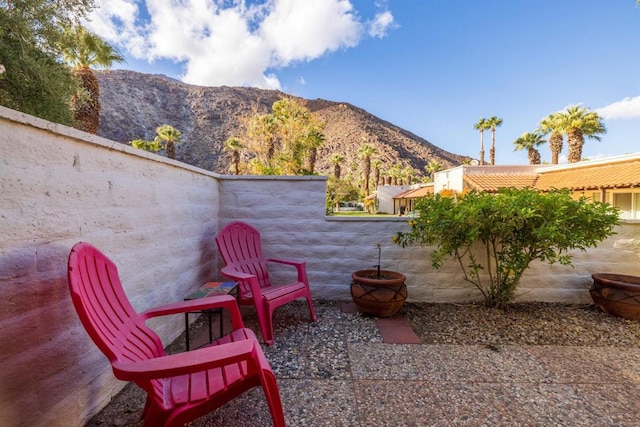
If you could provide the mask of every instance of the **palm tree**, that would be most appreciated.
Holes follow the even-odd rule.
[[[339,154],[334,154],[330,159],[331,164],[334,166],[334,174],[335,178],[339,180],[341,175],[341,164],[345,161],[345,157]]]
[[[320,126],[312,126],[308,133],[306,137],[306,145],[309,151],[309,173],[314,175],[315,171],[315,167],[317,160],[317,151],[323,144],[325,140],[325,137]]]
[[[482,118],[475,124],[474,125],[474,129],[479,130],[480,132],[480,151],[479,156],[480,164],[483,165],[485,164],[484,159],[484,131],[489,128],[487,119],[486,118]]]
[[[374,173],[374,178],[373,180],[376,187],[380,184],[380,168],[381,168],[383,164],[381,160],[377,159],[376,159],[372,161],[372,166]]]
[[[168,158],[175,159],[176,152],[175,151],[175,145],[180,142],[181,132],[177,130],[171,126],[166,124],[161,126],[156,129],[157,139],[161,141],[165,144],[165,152]]]
[[[390,178],[390,184],[393,185],[399,185],[399,181],[400,181],[402,177],[401,174],[401,166],[397,164],[395,164],[389,168],[387,172]]]
[[[569,163],[579,162],[582,158],[582,150],[585,137],[592,138],[601,141],[599,134],[606,134],[606,127],[597,113],[579,105],[567,107],[566,111],[558,113],[559,115],[562,129],[567,133],[567,142],[569,147],[568,160]]]
[[[533,132],[527,132],[523,134],[512,143],[515,145],[514,151],[519,150],[527,149],[529,162],[532,165],[541,164],[540,152],[535,148],[547,142],[544,138],[544,135],[537,131]]]
[[[504,119],[493,116],[486,121],[486,125],[491,129],[491,133],[492,139],[490,151],[490,164],[495,166],[495,131],[496,127],[502,126],[503,120]]]
[[[402,169],[401,174],[402,172],[402,176],[405,181],[407,185],[411,185],[415,174],[415,170],[410,166],[406,166],[406,167]]]
[[[95,66],[108,68],[117,62],[124,62],[124,58],[118,51],[103,40],[97,35],[88,31],[80,25],[65,29],[60,48],[63,53],[65,61],[71,65],[73,73],[79,82],[78,94],[74,95],[71,102],[73,113],[74,126],[79,129],[90,133],[97,134],[99,127],[99,117],[101,106],[99,100],[99,82],[91,67]]]
[[[550,133],[549,141],[549,146],[552,156],[551,164],[558,164],[558,159],[563,147],[563,140],[564,130],[560,118],[560,113],[553,113],[539,121],[539,127],[540,133],[546,135]]]
[[[431,159],[425,167],[425,171],[427,172],[432,181],[433,181],[435,173],[443,169],[443,165],[438,161],[434,159]]]
[[[223,147],[223,151],[231,152],[232,160],[232,164],[233,170],[235,175],[239,175],[240,154],[240,150],[244,147],[241,140],[236,137],[229,137],[224,143]]]
[[[364,160],[364,164],[365,192],[365,196],[369,196],[369,182],[371,170],[371,157],[378,152],[375,146],[368,144],[364,144],[359,148],[358,153],[359,157]]]

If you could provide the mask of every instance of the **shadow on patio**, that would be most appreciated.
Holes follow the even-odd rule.
[[[408,304],[396,318],[384,320],[362,316],[348,303],[316,301],[319,322],[309,323],[306,305],[298,302],[279,308],[274,315],[276,343],[264,349],[278,379],[287,426],[377,426],[540,425],[593,426],[638,425],[640,409],[636,403],[640,390],[640,323],[609,316],[588,305],[522,304],[502,312],[474,305],[432,304]],[[254,389],[190,425],[197,426],[270,426],[270,416],[260,387]],[[86,426],[137,426],[146,395],[131,383],[99,414]],[[198,345],[207,340],[204,315],[191,326]],[[243,316],[248,327],[259,331],[254,311],[244,310]],[[168,347],[170,352],[184,351],[184,334]],[[384,340],[417,342],[412,344],[388,343]]]

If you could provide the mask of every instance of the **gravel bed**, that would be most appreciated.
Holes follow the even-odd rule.
[[[628,320],[606,314],[592,304],[571,305],[546,303],[516,303],[503,310],[488,308],[482,305],[434,304],[408,304],[405,309],[406,316],[415,332],[425,344],[433,344],[530,345],[608,346],[637,348],[640,342],[640,322]]]
[[[350,411],[365,402],[355,403],[352,360],[359,360],[360,354],[351,354],[354,350],[371,346],[377,351],[393,355],[395,350],[403,352],[409,347],[383,343],[374,318],[355,313],[342,313],[339,302],[315,301],[315,307],[319,322],[310,323],[306,304],[295,302],[278,309],[274,315],[276,343],[264,349],[279,382],[284,402],[288,402],[285,414],[289,424],[297,426],[334,425],[330,417],[322,420],[308,410],[325,404],[334,407],[338,401],[345,405],[341,422],[352,416]],[[504,310],[491,309],[477,304],[420,304],[408,303],[401,311],[422,341],[420,346],[429,344],[482,345],[492,349],[508,345],[609,347],[638,349],[640,341],[640,323],[610,316],[602,312],[593,305],[572,305],[537,303],[514,304]],[[190,424],[192,426],[213,426],[270,425],[264,397],[258,388],[252,390],[220,409]],[[141,426],[139,415],[146,395],[137,387],[130,383],[107,407],[88,422],[85,426]],[[245,325],[259,333],[259,327],[254,312],[243,313]],[[191,325],[192,337],[205,332],[204,315]],[[184,351],[184,334],[167,347],[167,353]],[[255,413],[251,425],[241,422],[248,407]],[[342,425],[358,425],[355,421]]]

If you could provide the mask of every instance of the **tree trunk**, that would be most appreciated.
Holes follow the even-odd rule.
[[[567,141],[569,149],[568,158],[568,163],[575,163],[581,161],[582,157],[582,151],[584,140],[583,134],[581,130],[576,128],[573,128],[568,132]]]
[[[317,160],[317,150],[316,148],[312,148],[310,149],[309,158],[309,170],[311,174],[313,174],[315,169],[315,165]]]
[[[529,150],[528,148],[528,156],[530,164],[531,165],[539,165],[541,162],[541,158],[540,154],[538,150],[534,148],[530,148]]]
[[[495,165],[495,129],[492,128],[492,141],[490,151],[490,163],[491,165]]]
[[[234,168],[234,171],[235,175],[239,175],[239,171],[240,155],[238,151],[233,151],[232,154],[232,160]]]
[[[558,164],[559,154],[561,153],[563,146],[563,141],[562,134],[558,133],[559,132],[555,132],[550,135],[549,141],[549,145],[552,156],[551,164]]]
[[[94,134],[98,134],[99,124],[99,115],[100,111],[99,94],[99,82],[93,71],[89,68],[79,68],[74,71],[74,74],[78,80],[81,87],[84,91],[79,95],[74,95],[71,101],[71,107],[73,114],[74,127],[83,131]]]
[[[175,159],[176,157],[175,144],[173,141],[166,141],[165,150],[167,157],[171,159]]]

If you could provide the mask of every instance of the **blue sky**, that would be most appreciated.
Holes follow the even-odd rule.
[[[527,153],[513,151],[513,141],[524,132],[535,130],[541,118],[577,103],[601,113],[608,130],[600,142],[587,139],[582,156],[592,158],[640,152],[640,9],[634,0],[277,0],[262,1],[204,0],[100,0],[89,26],[125,54],[128,62],[115,67],[162,74],[193,84],[209,86],[253,86],[277,89],[297,96],[347,102],[418,135],[447,151],[477,158],[481,138],[473,126],[481,117],[499,116],[504,123],[496,132],[496,164],[527,164]],[[551,161],[547,144],[540,148],[543,161]],[[491,134],[485,133],[486,160]],[[566,143],[560,161],[566,161]]]

